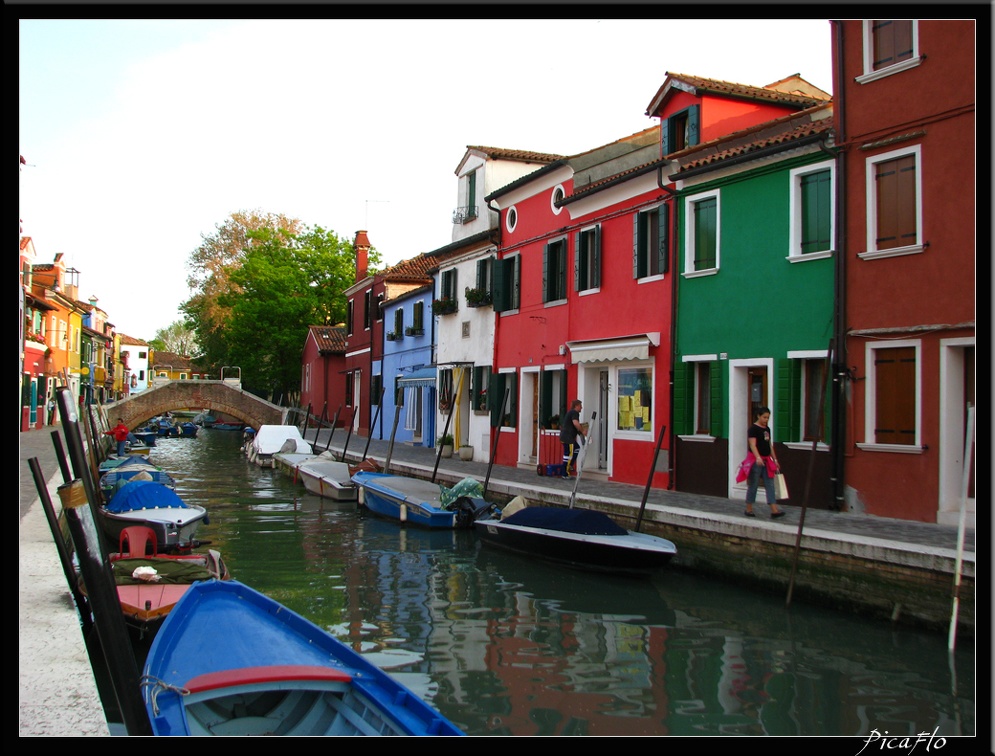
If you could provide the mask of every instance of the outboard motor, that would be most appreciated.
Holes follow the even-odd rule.
[[[463,496],[459,498],[454,502],[453,507],[455,511],[454,520],[454,526],[458,529],[463,529],[470,528],[477,519],[490,511],[492,504],[481,498]]]

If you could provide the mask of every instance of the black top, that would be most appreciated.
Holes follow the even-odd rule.
[[[763,427],[754,422],[750,427],[748,433],[748,438],[755,438],[757,441],[757,451],[761,456],[766,457],[771,455],[771,436],[769,427]]]
[[[576,442],[578,433],[577,429],[574,424],[575,419],[579,422],[580,415],[578,411],[574,409],[570,409],[565,415],[561,424],[560,435],[561,442],[571,444]]]

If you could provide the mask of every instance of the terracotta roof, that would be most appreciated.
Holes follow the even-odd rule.
[[[832,129],[832,104],[823,103],[818,106],[765,123],[670,155],[669,157],[679,163],[680,167],[671,177],[682,175],[694,170],[735,157],[747,155],[780,145],[792,143],[806,138],[830,133]]]
[[[557,207],[561,207],[606,187],[620,182],[632,177],[646,172],[669,161],[657,159],[631,168],[627,170],[590,183],[578,190],[572,192],[557,203]]]
[[[764,87],[760,87],[684,74],[668,72],[665,81],[647,107],[646,115],[655,116],[662,101],[671,89],[679,89],[696,95],[704,92],[742,99],[748,99],[794,106],[802,109],[827,102],[827,97],[810,96],[794,92],[783,91],[785,82],[797,77],[791,77]]]
[[[153,355],[153,359],[152,363],[154,368],[163,368],[168,367],[175,371],[184,369],[189,370],[193,369],[192,358],[174,353],[165,351],[156,351]]]
[[[121,343],[126,345],[143,346],[149,346],[148,342],[140,339],[123,334],[119,334],[120,339]]]
[[[346,336],[346,327],[344,326],[310,325],[309,330],[314,337],[319,349],[319,353],[345,353],[347,345]]]
[[[537,162],[548,163],[562,158],[565,156],[554,154],[544,153],[526,150],[519,150],[484,146],[468,145],[467,149],[481,152],[493,159],[503,159],[516,160],[528,162]]]

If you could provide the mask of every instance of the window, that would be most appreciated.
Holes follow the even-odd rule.
[[[810,359],[803,361],[802,387],[803,391],[802,404],[802,441],[818,441],[823,439],[823,414],[819,411],[825,407],[822,397],[826,367],[825,360],[814,360]]]
[[[512,428],[516,427],[518,382],[516,372],[492,374],[493,396],[490,401],[491,417],[491,426],[507,427]],[[499,422],[499,414],[504,404],[504,413]],[[505,394],[507,394],[507,402],[505,402]]]
[[[471,220],[477,217],[476,192],[476,181],[477,173],[475,169],[467,175],[466,215],[465,216],[466,220]]]
[[[441,412],[447,412],[451,409],[454,395],[454,390],[453,369],[441,369],[439,375],[438,405]]]
[[[543,427],[549,427],[549,419],[554,416],[563,417],[567,410],[567,397],[566,370],[544,370],[540,375],[540,421]]]
[[[382,374],[375,374],[371,376],[371,398],[374,402],[374,406],[379,406],[382,401],[382,393],[383,391]]]
[[[720,243],[718,220],[719,214],[719,195],[717,191],[689,198],[686,205],[687,218],[686,229],[686,257],[685,264],[686,276],[698,273],[712,273],[718,270]]]
[[[868,207],[867,250],[860,257],[869,258],[917,253],[924,251],[920,235],[921,223],[921,179],[918,167],[920,160],[920,146],[916,145],[910,149],[894,151],[868,158],[866,162],[867,203]]]
[[[517,211],[515,207],[510,207],[507,213],[505,221],[506,223],[506,228],[509,233],[514,231],[517,225],[518,217]]]
[[[716,354],[682,356],[680,365],[675,368],[673,389],[674,405],[673,423],[675,432],[682,436],[695,435],[717,437],[723,434],[723,390],[722,383],[723,367]]]
[[[394,333],[395,339],[401,339],[404,335],[404,313],[403,308],[399,306],[395,311],[394,320]]]
[[[857,83],[864,84],[918,66],[922,59],[918,49],[918,26],[916,20],[863,20],[863,74],[855,79]]]
[[[147,352],[143,351],[139,351],[138,354],[139,359],[147,359]]]
[[[834,171],[834,161],[825,162],[792,170],[790,174],[791,189],[790,202],[790,213],[791,221],[789,247],[789,258],[804,258],[809,259],[824,258],[832,252],[835,235],[834,221],[835,215]]]
[[[488,410],[488,390],[490,379],[490,366],[474,366],[472,375],[471,398],[472,407],[476,411],[484,411]]]
[[[543,302],[549,302],[559,301],[567,298],[567,238],[563,237],[546,244],[543,259]]]
[[[619,431],[652,432],[652,368],[644,368],[626,368],[618,370],[617,420],[616,426]]]
[[[695,105],[675,113],[661,123],[661,138],[662,154],[667,155],[698,144],[700,140],[699,117],[699,106]]]
[[[352,335],[354,331],[353,324],[354,326],[354,299],[349,299],[347,304],[346,323],[346,330],[348,335]]]
[[[368,330],[371,328],[372,316],[372,289],[367,289],[364,294],[364,311],[363,315],[364,319],[364,329]]]
[[[421,335],[424,331],[424,301],[418,301],[414,303],[413,310],[413,319],[412,327],[416,335]]]
[[[601,227],[598,225],[591,228],[581,230],[575,234],[576,262],[574,268],[574,285],[576,291],[584,291],[600,288]]]
[[[669,252],[669,205],[663,204],[637,213],[634,217],[634,235],[633,278],[640,279],[662,275],[668,270]]]
[[[477,261],[476,266],[476,288],[488,292],[492,292],[492,282],[494,257],[488,257]]]
[[[383,320],[383,316],[384,300],[385,296],[382,292],[377,295],[376,300],[376,306],[375,313],[377,322]]]
[[[919,364],[919,341],[895,341],[884,344],[867,344],[867,374],[865,412],[865,439],[868,444],[919,448],[919,403],[920,387]]]
[[[519,309],[520,304],[520,282],[521,278],[520,255],[516,254],[494,261],[494,288],[493,305],[495,312],[502,312]]]
[[[447,299],[457,300],[457,269],[451,269],[442,272],[441,283],[440,298]]]
[[[345,405],[348,407],[352,407],[354,402],[353,402],[355,382],[355,372],[351,371],[346,373],[345,378]]]
[[[565,196],[565,191],[562,185],[557,185],[552,191],[550,201],[551,209],[554,215],[559,215],[563,208],[556,205],[563,200]]]

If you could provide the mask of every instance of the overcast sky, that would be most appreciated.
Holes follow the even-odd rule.
[[[80,299],[95,297],[119,332],[147,340],[179,317],[178,307],[187,297],[188,255],[235,211],[249,210],[286,214],[350,240],[362,228],[389,264],[452,242],[451,212],[457,206],[456,168],[469,144],[570,155],[656,125],[644,112],[669,71],[761,86],[797,73],[826,92],[832,92],[829,20],[215,20],[19,20],[19,150],[28,163],[20,173],[19,211],[25,236],[32,236],[41,264],[61,253],[80,273]]]

